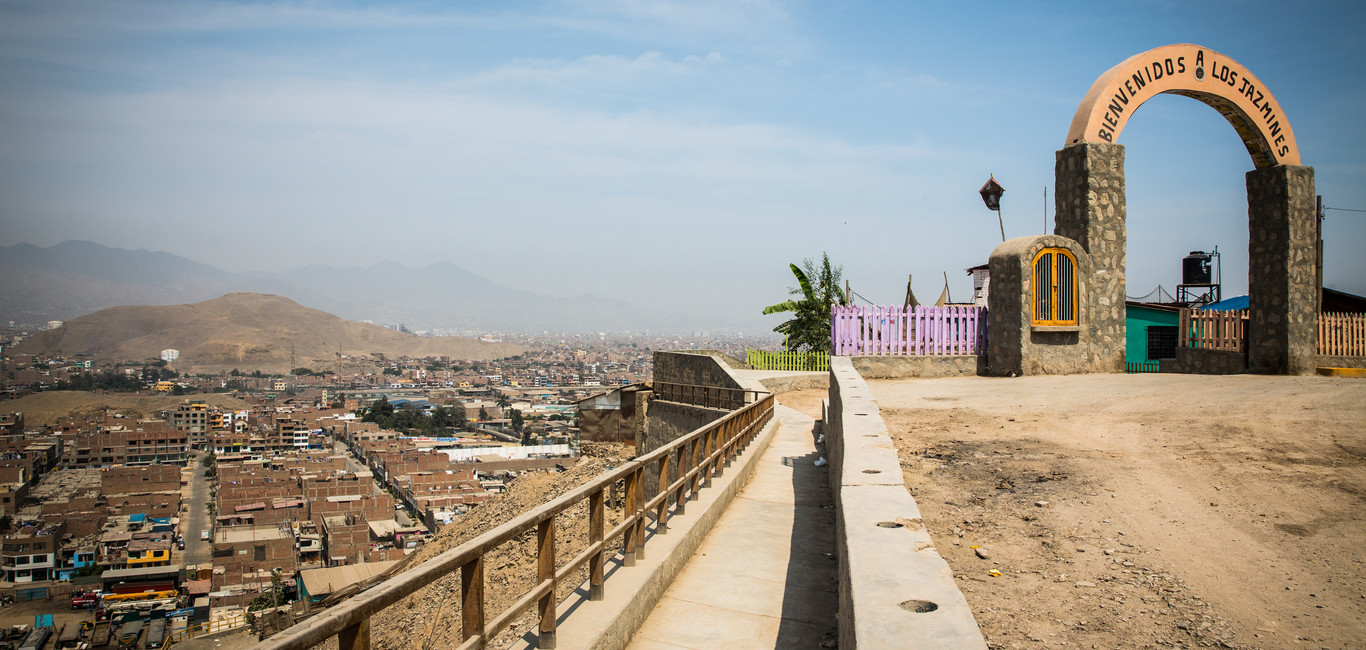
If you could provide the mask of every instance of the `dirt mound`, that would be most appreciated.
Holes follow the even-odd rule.
[[[586,444],[579,462],[565,472],[532,472],[513,480],[506,491],[478,506],[405,559],[404,567],[411,567],[449,550],[577,487],[626,460],[633,452],[630,446],[597,443]],[[371,642],[375,649],[453,647],[461,643],[461,615],[460,578],[458,570],[371,617]],[[485,613],[490,620],[535,585],[536,579],[537,547],[535,529],[500,546],[485,557]],[[587,546],[587,504],[585,500],[557,518],[556,539],[557,560],[560,567]],[[503,636],[510,641],[534,624],[534,612],[527,613]],[[582,570],[579,575],[561,585],[556,598],[564,598],[587,577]],[[620,523],[620,510],[608,510],[607,528]]]
[[[469,360],[488,360],[522,353],[526,348],[511,343],[494,343],[459,337],[420,337],[373,325],[345,320],[322,311],[307,308],[280,296],[252,293],[232,293],[216,299],[192,304],[165,306],[126,306],[107,309],[66,322],[62,327],[37,334],[14,348],[15,353],[65,355],[90,354],[99,362],[139,361],[158,358],[163,349],[177,349],[181,353],[175,367],[182,371],[255,370],[286,372],[298,366],[324,370],[348,357],[369,357],[376,353],[390,358],[440,356]]]
[[[158,417],[161,410],[173,410],[182,403],[191,399],[202,400],[213,406],[234,410],[248,409],[250,405],[243,401],[224,394],[203,394],[190,397],[163,395],[139,395],[74,391],[47,391],[28,395],[19,399],[0,402],[0,412],[24,412],[27,429],[55,425],[63,417],[81,417],[102,415],[105,408],[134,420]]]

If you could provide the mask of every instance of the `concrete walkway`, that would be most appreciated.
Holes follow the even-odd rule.
[[[813,419],[781,405],[775,407],[779,427],[768,449],[764,451],[749,483],[745,485],[628,645],[636,650],[689,648],[693,649],[742,648],[832,647],[836,639],[837,589],[834,510],[825,467],[813,466],[825,447],[814,442],[819,432]]]

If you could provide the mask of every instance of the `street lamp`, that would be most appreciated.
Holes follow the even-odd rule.
[[[1005,236],[1002,217],[1000,211],[1000,199],[1005,190],[994,178],[993,174],[989,179],[982,187],[979,192],[987,208],[997,213],[1003,242],[1005,241]]]

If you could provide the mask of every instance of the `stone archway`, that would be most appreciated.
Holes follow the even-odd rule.
[[[1302,166],[1294,134],[1278,103],[1264,85],[1243,66],[1216,51],[1196,45],[1180,44],[1161,47],[1131,57],[1098,77],[1076,111],[1063,149],[1057,151],[1055,166],[1056,234],[1076,240],[1092,258],[1093,274],[1089,299],[1091,316],[1085,326],[1089,341],[1091,366],[1097,371],[1123,372],[1125,331],[1126,208],[1123,146],[1115,141],[1136,109],[1157,94],[1175,94],[1194,98],[1216,109],[1235,127],[1256,167],[1246,174],[1249,211],[1249,371],[1273,373],[1311,373],[1316,343],[1317,304],[1315,191],[1313,167]]]

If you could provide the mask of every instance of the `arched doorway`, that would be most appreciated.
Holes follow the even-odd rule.
[[[1175,94],[1195,98],[1220,112],[1238,132],[1255,166],[1246,176],[1249,216],[1249,326],[1247,367],[1254,372],[1301,373],[1312,371],[1315,351],[1317,306],[1315,190],[1313,169],[1302,165],[1293,130],[1271,92],[1244,66],[1216,51],[1190,43],[1160,47],[1131,57],[1107,71],[1095,81],[1076,111],[1064,147],[1055,154],[1056,234],[1076,241],[1090,255],[1092,266],[1085,337],[1090,346],[1090,363],[1095,371],[1123,371],[1125,330],[1126,209],[1123,146],[1116,141],[1135,110],[1157,94]]]

